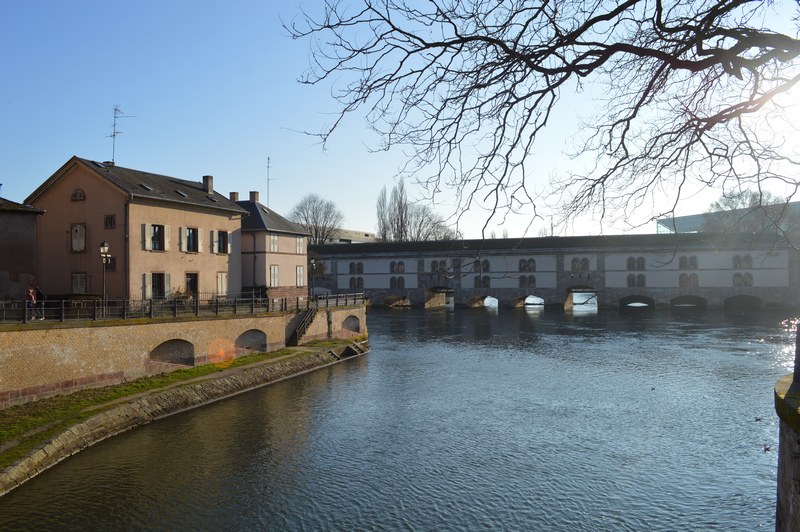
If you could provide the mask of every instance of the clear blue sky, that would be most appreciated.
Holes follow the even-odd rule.
[[[199,181],[204,174],[215,175],[215,188],[223,193],[260,190],[262,202],[284,215],[307,193],[314,192],[333,201],[344,212],[346,228],[375,231],[375,199],[383,186],[392,187],[403,154],[369,151],[378,143],[363,122],[352,116],[331,140],[325,152],[315,139],[297,131],[317,131],[332,120],[336,105],[327,86],[309,87],[296,82],[308,65],[309,42],[290,40],[280,23],[297,17],[299,1],[271,2],[260,0],[210,1],[206,0],[126,1],[3,0],[0,13],[0,196],[20,202],[73,155],[103,161],[112,158],[112,123],[115,104],[129,117],[119,119],[115,159],[122,166]],[[477,210],[466,217],[460,229],[465,237],[478,237],[486,214]],[[589,224],[566,229],[560,234],[613,233],[620,229]],[[507,223],[508,236],[522,236],[525,220]],[[705,210],[714,193],[681,212],[687,214]],[[266,199],[267,156],[271,161],[270,199]],[[527,234],[534,237],[548,223],[539,221]],[[559,153],[559,143],[544,147],[546,153]],[[305,0],[309,9],[320,9],[319,0]],[[494,225],[487,228],[501,237],[504,228]],[[557,168],[565,159],[555,159],[554,163],[539,166]],[[449,216],[446,205],[438,211]]]
[[[101,161],[111,159],[113,110],[116,104],[130,117],[119,119],[115,158],[118,165],[199,181],[204,174],[215,175],[215,188],[222,192],[260,190],[262,203],[266,203],[267,156],[271,159],[270,206],[284,215],[309,191],[333,200],[346,215],[346,226],[373,232],[375,223],[375,199],[384,184],[391,188],[398,164],[395,156],[371,154],[364,144],[374,142],[364,124],[353,118],[323,152],[315,139],[294,131],[318,131],[336,108],[327,87],[307,87],[296,82],[308,64],[309,42],[292,41],[281,26],[281,19],[289,21],[298,13],[294,3],[239,0],[231,2],[191,1],[47,1],[5,0],[0,8],[0,118],[0,196],[20,202],[73,155]]]

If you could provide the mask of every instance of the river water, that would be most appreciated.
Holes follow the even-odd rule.
[[[774,523],[778,427],[771,394],[777,378],[791,371],[794,355],[789,315],[734,317],[709,312],[693,318],[665,313],[631,317],[605,313],[593,316],[458,309],[454,312],[369,311],[370,354],[160,421],[106,441],[71,458],[0,499],[0,530],[53,529],[110,530],[588,530],[773,530]]]

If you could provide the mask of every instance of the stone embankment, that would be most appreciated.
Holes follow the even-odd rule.
[[[20,461],[0,471],[0,497],[66,458],[102,440],[158,419],[321,368],[367,352],[366,344],[354,343],[337,349],[303,351],[284,358],[229,370],[176,385],[168,389],[149,392],[123,400],[113,407],[71,427],[33,451]]]

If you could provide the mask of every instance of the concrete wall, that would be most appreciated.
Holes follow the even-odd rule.
[[[299,318],[295,312],[277,315],[159,320],[142,320],[137,323],[121,322],[77,326],[67,323],[31,324],[0,332],[0,407],[85,388],[121,382],[146,375],[210,362],[222,363],[248,352],[250,347],[259,350],[264,340],[268,352],[284,347]],[[300,342],[306,342],[319,338],[350,338],[367,333],[365,307],[326,308],[318,312],[308,334]],[[353,330],[352,324],[354,319],[359,323],[358,331]]]

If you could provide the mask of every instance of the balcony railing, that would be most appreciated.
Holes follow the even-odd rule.
[[[78,299],[48,300],[41,302],[34,308],[26,308],[26,302],[19,300],[8,300],[0,301],[0,323],[29,323],[78,321],[123,320],[141,318],[173,318],[197,316],[208,316],[273,313],[298,311],[314,308],[321,308],[364,304],[364,293],[348,293],[308,298],[274,298],[243,294],[238,297],[222,296],[188,296],[139,300],[107,299],[104,303],[100,298]]]

